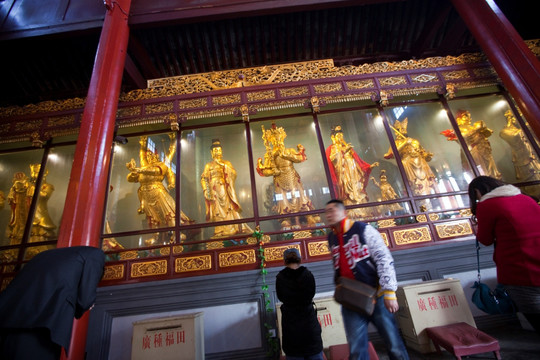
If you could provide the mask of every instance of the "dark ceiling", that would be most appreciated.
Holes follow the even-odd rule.
[[[123,91],[146,87],[146,80],[156,78],[282,63],[332,58],[337,65],[395,61],[480,51],[479,47],[448,0],[355,1],[299,1],[303,6],[289,7],[265,6],[258,0],[234,1],[235,8],[224,0],[205,1],[210,3],[223,5],[218,12],[201,8],[181,14],[178,10],[172,11],[173,0],[163,1],[159,12],[137,0],[133,0],[130,20],[131,32],[122,87]],[[64,7],[56,5],[50,26],[41,14],[41,26],[23,23],[25,18],[39,15],[17,12],[16,0],[0,2],[0,15],[4,17],[0,31],[0,45],[2,50],[0,72],[0,106],[21,105],[43,101],[86,96],[98,43],[101,23],[105,9],[100,0],[84,1],[88,7],[69,5],[69,1],[60,1]],[[497,4],[524,39],[540,39],[540,28],[526,2],[511,0],[495,0]],[[29,10],[33,4],[44,10],[43,0],[26,0],[24,4]],[[15,25],[12,19],[16,16],[23,21]],[[7,12],[5,3],[11,3],[12,7]],[[277,4],[288,3],[283,1],[273,1]]]

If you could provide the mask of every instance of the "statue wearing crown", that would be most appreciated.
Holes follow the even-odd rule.
[[[392,128],[396,134],[395,143],[397,149],[400,157],[410,186],[415,195],[426,195],[430,194],[435,182],[435,177],[428,163],[433,158],[433,153],[425,150],[417,139],[409,137],[407,133],[408,117],[401,121],[396,120]],[[385,159],[395,158],[391,147],[388,152],[384,155]]]
[[[294,163],[302,163],[307,159],[304,147],[300,144],[297,145],[297,149],[290,148],[286,148],[284,142],[287,135],[283,127],[278,127],[273,123],[271,129],[266,130],[262,125],[262,138],[266,149],[264,160],[259,158],[257,164],[257,171],[260,176],[267,177],[273,176],[274,194],[275,192],[273,211],[278,214],[292,214],[307,211],[314,210],[311,200],[305,193],[301,179],[294,167]],[[318,216],[306,216],[308,225],[315,225],[318,221]],[[283,227],[287,227],[286,220],[284,220]]]
[[[210,149],[213,160],[207,163],[201,176],[201,184],[204,194],[206,209],[206,220],[213,222],[240,219],[242,210],[236,194],[234,185],[237,176],[237,172],[229,161],[223,159],[222,154],[222,146],[219,139],[213,139]],[[231,225],[223,225],[215,227],[213,238],[229,236],[241,233],[253,233],[253,230],[245,224],[233,224]]]
[[[331,136],[332,144],[326,150],[326,155],[335,192],[337,198],[343,201],[345,205],[353,205],[365,203],[369,201],[366,190],[372,168],[379,166],[378,162],[370,164],[361,159],[354,150],[352,145],[344,140],[343,133],[341,126],[334,126],[331,132]],[[348,214],[350,218],[360,218],[369,215],[364,208],[350,210]]]

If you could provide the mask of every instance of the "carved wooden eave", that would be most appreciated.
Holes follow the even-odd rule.
[[[147,89],[136,90],[121,94],[117,115],[117,126],[123,128],[147,124],[159,124],[176,129],[176,124],[194,119],[230,115],[249,120],[249,115],[281,108],[298,107],[315,107],[314,100],[316,105],[361,100],[370,100],[383,103],[388,99],[399,96],[430,93],[450,95],[464,89],[496,85],[502,83],[482,52],[457,56],[438,57],[398,62],[383,62],[353,66],[335,67],[332,59],[224,71],[150,80]],[[86,99],[74,98],[69,100],[43,102],[29,105],[0,108],[0,143],[26,141],[38,144],[51,138],[77,133]],[[540,39],[526,42],[536,56],[540,56]]]

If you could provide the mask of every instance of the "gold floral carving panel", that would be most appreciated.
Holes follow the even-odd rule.
[[[122,260],[127,260],[134,259],[138,258],[138,252],[136,251],[127,251],[119,253],[119,259]]]
[[[117,117],[123,117],[140,115],[141,113],[141,106],[128,106],[130,107],[126,107],[118,108],[117,113]]]
[[[387,234],[383,232],[384,233],[380,233],[382,238],[383,238],[383,240],[387,247],[391,246],[389,244],[388,234],[387,236]]]
[[[207,98],[198,98],[194,99],[186,100],[182,101],[179,101],[179,108],[182,109],[187,109],[198,108],[202,107],[207,106],[208,101]]]
[[[291,245],[287,246],[271,247],[264,248],[264,254],[266,261],[275,261],[279,260],[283,261],[283,252],[288,249],[291,248],[296,248],[300,253],[301,255],[301,250],[299,245]]]
[[[395,219],[390,219],[392,218],[388,219],[378,220],[377,223],[379,228],[384,228],[396,226]]]
[[[399,76],[395,77],[385,77],[379,78],[379,81],[382,86],[386,86],[403,85],[407,84],[407,81],[405,76]]]
[[[432,238],[428,227],[426,225],[425,227],[413,228],[415,229],[397,230],[393,231],[393,235],[396,245],[405,245],[417,243],[428,242],[432,240]]]
[[[224,243],[221,241],[212,241],[214,242],[210,242],[206,243],[206,249],[209,250],[221,249],[225,247]]]
[[[104,273],[102,280],[114,280],[121,279],[124,277],[125,265],[123,264],[120,264],[116,265],[109,265],[105,266]]]
[[[307,95],[309,94],[308,87],[303,86],[305,87],[297,87],[280,89],[279,92],[281,97],[287,97],[298,96]]]
[[[427,222],[427,218],[426,214],[419,214],[421,215],[417,215],[416,218],[417,222]]]
[[[16,123],[15,128],[16,131],[21,131],[36,130],[40,128],[42,124],[42,120],[35,120],[33,121],[28,121],[20,122]]]
[[[52,117],[48,118],[47,125],[49,127],[67,126],[72,125],[75,123],[75,116],[76,115],[73,114],[69,115],[55,117]]]
[[[260,101],[267,100],[271,100],[276,98],[275,93],[273,90],[267,90],[269,91],[249,92],[247,94],[247,98],[248,102]]]
[[[293,238],[295,239],[299,239],[308,238],[312,236],[311,232],[309,231],[295,231],[293,234]]]
[[[212,268],[212,260],[211,255],[200,255],[200,256],[177,258],[175,261],[175,271],[176,273],[196,271],[209,270]]]
[[[316,93],[324,93],[339,92],[343,90],[341,83],[331,83],[327,84],[315,85],[313,87]]]
[[[461,70],[457,71],[452,71],[442,72],[443,77],[447,80],[453,80],[470,78],[470,75],[468,71],[466,70]]]
[[[167,274],[168,263],[167,260],[157,260],[153,261],[134,263],[131,266],[131,277],[134,278],[149,276],[163,275]]]
[[[309,257],[310,256],[317,256],[326,255],[330,254],[330,252],[327,241],[320,241],[318,242],[311,242],[307,244]]]
[[[255,250],[242,250],[244,251],[239,251],[220,253],[219,256],[219,267],[229,267],[243,265],[255,264],[256,262]]]
[[[368,79],[364,80],[350,81],[346,82],[346,84],[348,89],[353,90],[365,89],[374,88],[374,81],[371,79]]]
[[[172,102],[167,102],[165,103],[151,104],[147,104],[145,107],[145,113],[148,114],[160,113],[165,112],[169,112],[173,111],[174,107],[174,103]]]
[[[456,221],[444,223],[436,224],[435,226],[438,236],[442,239],[473,234],[471,226],[469,220],[459,220],[461,221]]]
[[[239,94],[234,94],[230,95],[213,97],[213,105],[223,105],[236,104],[241,102],[241,95]]]

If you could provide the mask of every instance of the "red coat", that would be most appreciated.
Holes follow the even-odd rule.
[[[487,246],[494,243],[495,247],[493,259],[497,266],[497,281],[502,284],[524,286],[540,286],[540,206],[531,197],[521,194],[509,196],[503,194],[499,196],[491,194],[497,190],[503,190],[498,188],[483,196],[481,200],[477,205],[476,215],[478,220],[478,227],[477,238],[479,242]]]

